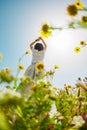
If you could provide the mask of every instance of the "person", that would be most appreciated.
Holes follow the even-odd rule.
[[[38,62],[43,62],[45,54],[45,53],[47,46],[45,42],[42,38],[43,37],[38,37],[37,39],[30,44],[30,48],[32,52],[32,58],[31,65],[29,65],[29,66],[26,70],[24,74],[24,76],[29,76],[30,78],[35,80],[36,75],[36,71],[35,67]]]

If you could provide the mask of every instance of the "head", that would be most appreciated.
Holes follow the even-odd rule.
[[[43,44],[39,43],[36,43],[34,47],[34,49],[38,50],[39,51],[43,50]]]

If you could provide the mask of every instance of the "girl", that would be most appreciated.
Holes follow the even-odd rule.
[[[43,62],[44,57],[47,46],[43,39],[41,38],[43,37],[38,37],[35,41],[30,44],[30,48],[32,51],[32,60],[31,64],[26,70],[24,74],[24,76],[28,76],[33,79],[35,79],[36,75],[36,70],[35,69],[36,63],[41,62]]]

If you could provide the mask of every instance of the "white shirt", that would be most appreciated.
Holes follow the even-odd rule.
[[[32,63],[36,63],[40,61],[42,62],[44,58],[45,53],[45,49],[44,49],[40,51],[36,50],[37,49],[32,48]]]

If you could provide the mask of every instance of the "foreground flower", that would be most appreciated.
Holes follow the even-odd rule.
[[[81,127],[85,122],[82,117],[83,116],[74,116],[72,121],[72,125],[73,124],[78,127]]]
[[[24,66],[20,64],[19,66],[18,64],[18,69],[20,70],[24,70],[25,67]]]
[[[4,74],[10,74],[11,70],[10,68],[6,67],[2,69],[2,72],[4,72]]]
[[[71,16],[76,16],[78,12],[77,7],[74,5],[69,5],[67,8],[68,15]]]
[[[27,50],[25,53],[26,55],[29,54],[30,54],[30,50]]]
[[[82,19],[82,22],[87,24],[87,16],[82,16],[81,21]]]
[[[48,24],[43,24],[40,31],[41,36],[47,38],[52,34],[52,32]]]
[[[13,75],[11,74],[11,70],[8,68],[3,68],[0,73],[0,81],[3,82],[11,83],[14,79]]]
[[[78,53],[82,50],[81,49],[79,46],[74,48],[74,52]]]
[[[3,113],[0,109],[0,130],[10,130],[9,126],[6,119],[5,113]]]
[[[0,55],[0,59],[1,61],[3,57],[1,53]]]
[[[44,64],[41,62],[39,62],[37,63],[35,68],[37,72],[41,72],[44,71]]]
[[[77,8],[79,10],[83,9],[84,7],[83,3],[78,0],[74,2],[74,4]]]

